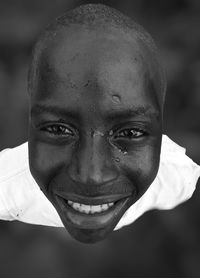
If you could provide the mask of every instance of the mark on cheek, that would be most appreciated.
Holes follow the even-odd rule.
[[[109,133],[109,136],[112,136],[114,133],[112,129]]]
[[[120,162],[120,160],[117,156],[115,159],[116,162]]]
[[[124,148],[118,148],[118,151],[123,154],[126,155],[127,154],[127,150]]]
[[[113,102],[117,103],[121,103],[121,97],[119,95],[115,94],[111,96],[113,97],[112,98]]]
[[[71,80],[69,80],[70,87],[73,89],[78,87],[77,86],[72,80]]]
[[[118,164],[120,162],[120,158],[118,157],[114,157],[114,159]],[[126,155],[127,153],[127,151],[121,150],[118,151],[124,154],[122,155]]]
[[[84,84],[84,88],[85,87],[89,86],[90,80],[89,80]]]

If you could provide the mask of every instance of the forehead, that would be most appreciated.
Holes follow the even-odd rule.
[[[33,96],[34,101],[42,101],[58,103],[63,102],[68,106],[80,106],[80,110],[85,105],[93,104],[93,106],[100,103],[103,110],[110,103],[119,101],[126,106],[139,105],[147,105],[151,104],[154,107],[158,106],[155,84],[156,72],[151,62],[151,58],[148,51],[143,44],[134,37],[117,30],[90,30],[75,26],[64,32],[58,32],[54,38],[48,42],[40,57],[38,70],[39,76],[36,82],[36,91]]]

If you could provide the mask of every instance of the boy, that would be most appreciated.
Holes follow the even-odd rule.
[[[2,153],[2,185],[2,197],[3,208],[8,208],[12,219],[41,224],[64,225],[72,236],[82,242],[96,242],[103,239],[116,228],[129,224],[147,210],[153,208],[171,208],[190,197],[200,174],[200,168],[184,155],[184,150],[164,136],[160,161],[162,134],[162,116],[166,85],[165,78],[155,45],[150,36],[139,26],[130,19],[115,10],[105,6],[92,4],[78,7],[59,18],[47,28],[35,47],[29,78],[30,109],[29,142],[29,170],[27,161],[24,157],[28,151],[26,143],[12,151]],[[10,165],[6,166],[6,161],[20,154],[22,160],[16,162],[24,166],[14,174],[11,170],[19,168]],[[1,217],[9,220],[7,211]],[[44,196],[54,205],[55,211]],[[8,200],[5,196],[15,196]],[[57,210],[62,223],[56,215]],[[26,202],[26,208],[22,203]]]

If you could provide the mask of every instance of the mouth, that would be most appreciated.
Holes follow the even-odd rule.
[[[94,230],[101,229],[105,228],[109,226],[116,226],[116,219],[120,219],[123,214],[128,207],[135,194],[132,193],[108,196],[99,197],[87,197],[70,194],[67,195],[55,193],[56,202],[59,206],[62,212],[61,213],[63,222],[66,222],[66,226],[69,224],[76,228],[81,229],[85,229]]]
[[[67,202],[69,206],[73,208],[75,210],[81,213],[86,214],[98,214],[108,210],[114,205],[114,202],[107,203],[99,205],[87,205],[71,201],[72,200],[68,200]]]

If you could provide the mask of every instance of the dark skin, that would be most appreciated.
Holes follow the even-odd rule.
[[[162,134],[162,110],[159,103],[156,80],[156,70],[152,65],[145,49],[136,39],[118,30],[89,30],[78,26],[72,26],[66,30],[57,32],[56,36],[47,42],[39,60],[39,76],[35,82],[35,90],[31,98],[31,108],[29,140],[30,171],[41,189],[56,209],[65,227],[74,238],[82,242],[91,243],[102,240],[111,233],[127,209],[141,197],[148,188],[156,176],[159,166],[160,150]],[[104,211],[93,213],[86,213],[78,211],[69,205],[68,201],[98,208],[103,204],[113,203],[113,205]]]

